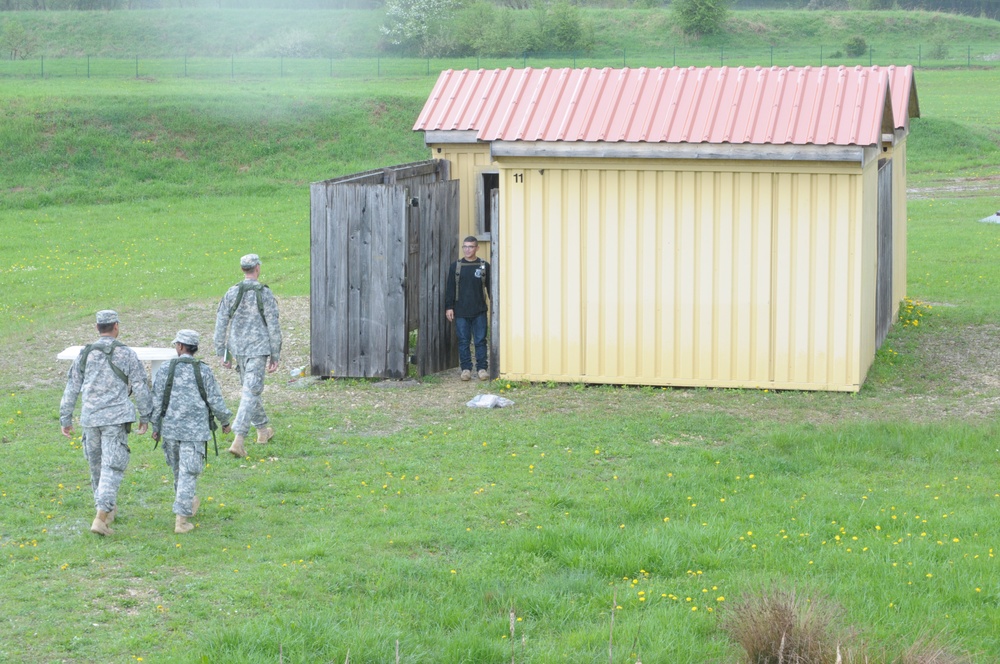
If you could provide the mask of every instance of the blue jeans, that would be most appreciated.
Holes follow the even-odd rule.
[[[487,360],[488,356],[486,340],[487,324],[487,317],[485,312],[474,317],[467,318],[455,317],[456,333],[459,346],[459,355],[461,370],[472,370],[472,364],[470,348],[470,342],[474,342],[476,350],[476,370],[487,370]]]

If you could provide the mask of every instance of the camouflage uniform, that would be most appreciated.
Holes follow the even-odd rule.
[[[192,517],[197,478],[204,470],[206,445],[212,434],[209,425],[209,407],[222,427],[228,426],[233,415],[226,406],[211,368],[206,364],[193,359],[189,353],[162,364],[154,378],[153,389],[154,410],[151,426],[153,433],[159,435],[167,462],[174,474],[175,499],[172,511],[179,516]],[[176,365],[168,406],[165,413],[162,408],[163,397],[171,365]],[[195,378],[194,365],[200,364],[203,385],[209,406],[203,401]],[[184,344],[182,332],[191,332],[183,330],[177,335]]]
[[[141,423],[149,422],[153,407],[144,367],[132,349],[120,344],[107,355],[95,347],[88,353],[85,376],[80,369],[83,353],[77,357],[70,368],[65,389],[60,405],[60,422],[63,427],[71,427],[76,402],[82,391],[82,404],[80,422],[83,429],[83,450],[90,466],[91,480],[96,509],[109,513],[115,510],[118,491],[130,457],[126,426],[136,421],[136,407],[129,399],[130,390],[135,396]],[[115,341],[113,337],[101,336],[94,344],[108,347]],[[126,375],[128,384],[119,378],[109,364],[109,359]]]
[[[251,425],[259,429],[267,424],[269,420],[264,410],[262,398],[265,373],[268,361],[279,362],[282,339],[277,302],[270,289],[253,279],[244,279],[244,294],[237,308],[230,314],[231,310],[239,297],[241,284],[233,285],[226,293],[219,304],[214,335],[215,352],[220,357],[225,357],[227,350],[235,359],[241,378],[241,399],[232,429],[237,435],[246,436]],[[241,258],[241,268],[250,269],[259,264],[259,259],[254,253]],[[256,302],[259,289],[263,310],[263,317]]]

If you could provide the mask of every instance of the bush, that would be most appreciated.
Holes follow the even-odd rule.
[[[565,53],[587,51],[592,47],[594,38],[592,26],[586,21],[579,8],[564,0],[558,0],[557,2],[545,5],[539,5],[536,11],[537,25],[536,48]]]
[[[728,15],[728,0],[675,0],[672,5],[675,22],[686,35],[710,35],[722,32]]]
[[[774,590],[767,594],[750,596],[734,604],[723,617],[721,627],[744,652],[744,662],[757,663],[799,662],[811,664],[833,664],[841,659],[837,657],[840,643],[838,626],[840,610],[822,599],[804,596],[794,590]]]
[[[479,1],[459,11],[452,25],[452,33],[461,36],[469,53],[489,57],[500,57],[519,56],[532,48],[534,41],[528,29],[519,25],[515,11],[508,8],[499,8],[491,2]]]
[[[948,58],[949,52],[949,44],[945,42],[936,42],[931,48],[928,53],[929,58],[937,60],[943,60]]]
[[[863,36],[854,36],[847,40],[845,44],[845,51],[847,56],[852,57],[859,57],[865,55],[868,51],[868,45]]]

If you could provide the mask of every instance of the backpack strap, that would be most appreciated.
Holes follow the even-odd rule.
[[[459,296],[459,288],[461,271],[464,266],[468,266],[477,265],[481,267],[485,265],[485,261],[480,256],[477,263],[463,264],[462,260],[456,261],[455,274],[455,301],[458,302]],[[485,295],[486,291],[485,284],[481,279],[480,281]]]
[[[111,358],[114,348],[126,346],[118,340],[113,340],[111,344],[91,343],[84,347],[80,354],[81,357],[79,366],[81,374],[85,376],[86,368],[89,355],[92,350],[98,350],[105,354],[108,363],[115,375],[127,385],[130,383],[124,371],[112,362]]]
[[[165,416],[169,406],[177,363],[192,364],[199,393],[208,410],[209,427],[212,434],[216,455],[218,457],[218,450],[215,432],[217,428],[214,415],[208,400],[201,371],[202,362],[190,356],[181,356],[170,361],[168,367],[168,374],[161,405],[160,422]],[[158,444],[158,440],[153,449],[155,450]],[[207,440],[205,444],[207,457]]]
[[[255,290],[257,307],[259,314],[266,328],[267,322],[264,313],[264,309],[262,295],[262,291],[267,286],[255,281],[245,280],[239,284],[238,294],[235,301],[229,310],[229,316],[232,318],[242,301],[244,295],[247,290]]]

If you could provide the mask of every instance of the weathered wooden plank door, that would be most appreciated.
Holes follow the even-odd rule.
[[[417,374],[422,376],[458,366],[458,350],[451,324],[447,322],[444,313],[444,288],[451,263],[459,257],[459,181],[453,180],[426,184],[419,184],[410,186],[410,195],[419,210],[419,283],[418,308],[419,330],[417,336]]]
[[[408,365],[405,285],[407,256],[407,199],[405,186],[331,184],[314,186],[312,190],[313,218],[311,244],[311,362],[313,375],[333,376],[401,378],[406,376]],[[314,216],[325,213],[325,220],[317,220]]]
[[[877,251],[878,259],[876,285],[876,349],[880,348],[886,337],[892,322],[893,300],[893,254],[892,159],[880,164],[878,172],[878,202],[877,225],[878,246]]]

